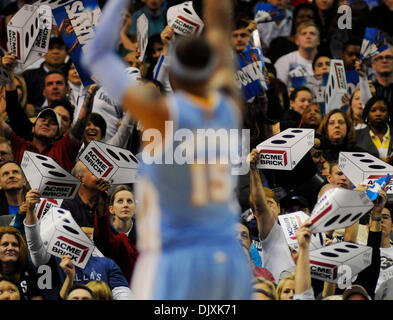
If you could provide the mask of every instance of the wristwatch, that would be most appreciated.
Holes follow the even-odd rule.
[[[373,221],[377,221],[377,222],[382,220],[382,216],[381,215],[377,216],[371,214],[371,220]]]

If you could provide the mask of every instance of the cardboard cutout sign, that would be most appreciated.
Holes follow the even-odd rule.
[[[97,178],[104,178],[111,181],[114,184],[119,184],[132,183],[136,182],[138,167],[138,161],[134,155],[128,150],[92,140],[80,156],[79,159]]]
[[[69,3],[75,1],[73,0],[37,0],[35,3],[35,5],[46,5],[53,9],[63,6]]]
[[[366,152],[339,152],[339,158],[338,167],[352,183],[356,186],[362,184],[364,184],[369,187],[375,182],[378,178],[386,176],[388,174],[393,175],[393,167],[387,163],[377,158]],[[393,181],[391,180],[388,184],[386,192],[389,194],[393,194]]]
[[[283,230],[286,239],[289,246],[298,252],[298,241],[296,238],[296,231],[300,226],[304,224],[304,222],[310,218],[307,214],[302,211],[292,212],[294,213],[285,214],[281,214],[277,217]],[[323,233],[318,233],[316,234],[312,234],[309,246],[309,250],[313,250],[318,249],[325,245],[326,235]]]
[[[19,66],[22,70],[35,62],[39,59],[45,56],[48,51],[51,32],[52,26],[53,15],[50,7],[46,5],[42,5],[38,8],[39,24],[39,32],[29,53],[24,63],[19,63]]]
[[[341,242],[336,244],[331,245],[309,252],[311,276],[313,278],[332,283],[337,283],[339,279],[339,275],[340,267],[345,266],[350,267],[352,278],[371,264],[372,251],[371,247],[361,245],[348,242]]]
[[[70,211],[60,208],[52,207],[40,221],[40,232],[42,240],[47,251],[49,253],[60,258],[64,255],[70,255],[74,265],[83,268],[85,267],[94,249],[94,245],[91,241],[74,220]]]
[[[23,63],[25,62],[29,53],[32,48],[37,37],[40,29],[40,22],[38,14],[38,6],[30,5],[25,4],[12,18],[9,22],[7,26],[8,44],[8,48],[16,58],[16,61]]]
[[[183,36],[191,35],[195,35],[199,36],[204,28],[204,24],[200,17],[196,13],[192,5],[192,1],[188,1],[178,5],[172,6],[168,9],[167,13],[167,17],[168,25],[174,28],[174,33]]]
[[[137,44],[140,54],[139,61],[143,61],[146,50],[148,43],[149,22],[145,14],[143,14],[137,18]]]
[[[364,37],[362,43],[359,60],[363,60],[374,56],[382,52],[388,48],[387,42],[383,34],[380,30],[373,28],[366,28]]]
[[[263,2],[259,2],[256,7],[255,12],[255,17],[254,19],[256,23],[264,23],[274,21],[280,21],[284,19],[284,13],[279,9],[275,6],[269,3]]]
[[[314,233],[330,231],[337,229],[345,228],[353,224],[374,207],[374,205],[365,192],[349,190],[341,188],[335,188],[326,191],[318,201],[315,206],[311,214],[310,219],[312,223],[310,230]]]
[[[325,92],[325,105],[326,113],[334,109],[341,108],[342,104],[342,98],[345,93],[347,93],[348,88],[346,80],[346,76],[345,71],[343,60],[336,59],[332,59],[330,63],[330,70],[329,74],[328,81]]]
[[[27,151],[25,151],[21,163],[21,167],[31,188],[39,190],[42,198],[70,199],[74,198],[80,186],[81,182],[65,170],[50,157]]]
[[[256,147],[260,154],[260,159],[257,167],[267,169],[292,170],[300,161],[304,156],[314,145],[314,130],[312,129],[289,128],[289,129],[283,131],[264,141]]]
[[[74,64],[80,78],[84,86],[87,86],[93,83],[90,72],[81,64],[81,56],[86,45],[94,36],[94,29],[98,22],[101,12],[96,0],[73,0],[62,3],[61,1],[56,2],[55,8],[52,8],[52,12],[59,30],[60,34],[67,46],[69,54]]]
[[[36,203],[35,212],[38,220],[39,220],[44,217],[49,210],[50,209],[53,207],[60,207],[63,201],[62,199],[57,199],[41,198],[40,202],[37,205]]]

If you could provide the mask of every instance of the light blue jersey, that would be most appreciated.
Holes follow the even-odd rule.
[[[160,158],[163,163],[173,162],[173,164],[142,163],[137,196],[141,203],[138,212],[138,245],[141,255],[137,264],[132,287],[138,298],[149,299],[250,299],[250,284],[251,274],[245,254],[242,250],[236,237],[235,225],[239,218],[239,212],[234,200],[235,177],[232,173],[231,160],[229,156],[217,160],[215,164],[200,164],[202,159],[209,160],[208,154],[220,155],[225,150],[236,147],[242,142],[229,139],[230,130],[238,133],[240,116],[234,102],[222,94],[214,94],[209,100],[213,107],[207,111],[196,105],[205,102],[180,91],[167,101],[173,123],[174,140],[173,147],[167,142],[171,140],[171,133],[165,137],[166,146]],[[222,133],[219,145],[214,137],[217,132]],[[179,159],[190,160],[189,164],[179,164]],[[209,147],[209,138],[213,137],[212,142]],[[188,137],[180,139],[181,134]],[[204,134],[208,137],[205,141]]]

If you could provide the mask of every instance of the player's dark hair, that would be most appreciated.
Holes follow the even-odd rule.
[[[203,69],[208,65],[213,54],[213,50],[209,44],[204,38],[200,37],[191,36],[189,37],[185,37],[180,40],[179,41],[176,48],[176,54],[180,62],[186,67],[190,68]]]

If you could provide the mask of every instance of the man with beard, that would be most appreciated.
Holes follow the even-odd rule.
[[[24,177],[22,170],[18,164],[12,161],[6,161],[0,165],[0,185],[1,189],[0,194],[0,215],[15,214],[19,212],[19,208],[23,201],[26,191],[26,187],[25,189],[27,183]]]

